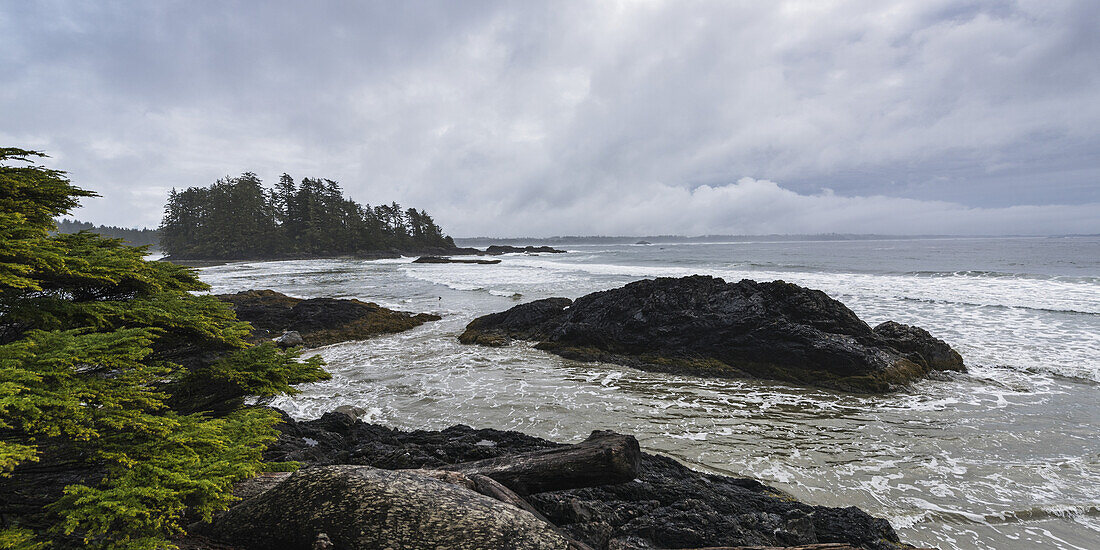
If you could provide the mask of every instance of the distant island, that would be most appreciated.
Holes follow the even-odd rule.
[[[404,209],[396,202],[375,206],[359,204],[345,197],[338,183],[329,179],[305,178],[296,183],[293,177],[284,173],[272,190],[265,188],[256,174],[247,172],[238,177],[220,179],[208,187],[192,187],[182,191],[171,190],[159,230],[161,249],[169,260],[281,259],[357,255],[381,256],[405,253],[431,253],[454,254],[463,253],[424,210]]]

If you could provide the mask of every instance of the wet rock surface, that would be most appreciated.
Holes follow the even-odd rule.
[[[514,339],[539,341],[538,347],[571,359],[620,363],[647,370],[711,376],[763,378],[855,392],[885,392],[939,370],[964,371],[962,357],[949,346],[922,329],[888,321],[873,329],[846,307],[823,292],[780,281],[760,283],[746,279],[734,284],[707,275],[637,281],[616,289],[590,294],[573,301],[563,298],[540,300],[474,319],[459,338],[462,343],[500,346]]]
[[[807,545],[825,543],[843,543],[869,550],[890,550],[909,547],[900,543],[887,521],[872,517],[856,508],[832,508],[803,504],[757,481],[695,472],[669,458],[642,453],[636,480],[587,488],[533,493],[524,498],[568,537],[597,549],[629,549]],[[267,452],[267,460],[297,460],[309,467],[338,464],[367,465],[384,469],[445,468],[449,465],[559,447],[563,445],[514,432],[456,426],[440,431],[403,431],[358,421],[350,414],[334,412],[312,421],[296,422],[287,417],[280,438]]]
[[[569,549],[571,544],[553,526],[520,509],[458,485],[446,482],[421,472],[384,470],[369,467],[343,465],[304,469],[289,476],[286,480],[230,509],[205,530],[210,536],[249,549],[313,549],[319,540],[333,548],[360,549],[383,548],[396,550],[432,548],[465,549],[506,548]]]
[[[281,337],[288,332],[297,332],[306,347],[317,347],[350,340],[361,340],[382,334],[399,332],[416,327],[424,323],[441,319],[438,315],[423,313],[416,314],[388,309],[373,303],[350,299],[317,298],[303,299],[288,296],[272,290],[250,290],[231,294],[225,294],[216,296],[233,306],[239,319],[251,323],[253,327],[252,339],[257,342]]]

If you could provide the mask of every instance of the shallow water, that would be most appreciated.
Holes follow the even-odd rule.
[[[517,430],[561,441],[578,441],[595,428],[635,433],[645,449],[673,456],[698,469],[761,479],[810,503],[837,506],[854,505],[890,520],[905,542],[942,548],[1100,548],[1100,247],[1098,238],[1041,238],[688,244],[641,246],[567,246],[568,255],[507,255],[499,265],[411,264],[409,259],[372,261],[324,260],[234,264],[203,269],[201,275],[217,293],[267,287],[298,296],[357,297],[400,309],[441,313],[444,319],[401,334],[321,348],[334,379],[306,387],[303,394],[274,403],[298,417],[310,418],[344,403],[366,407],[372,420],[397,427],[438,429],[454,424]],[[762,280],[782,279],[826,291],[873,325],[888,319],[921,326],[957,347],[970,369],[970,374],[924,381],[893,395],[868,397],[759,381],[719,380],[643,372],[615,365],[572,362],[519,344],[504,348],[463,347],[454,338],[473,317],[548,296],[576,297],[641,278],[695,274]]]

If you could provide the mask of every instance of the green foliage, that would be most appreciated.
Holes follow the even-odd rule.
[[[37,540],[59,534],[80,537],[86,544],[114,548],[160,548],[170,546],[165,538],[180,532],[184,519],[207,519],[231,503],[231,484],[277,465],[264,465],[260,453],[274,437],[278,416],[267,409],[239,407],[248,396],[263,398],[294,392],[293,385],[328,378],[318,357],[299,361],[297,350],[283,351],[271,345],[251,347],[243,340],[250,330],[220,300],[191,293],[209,288],[191,270],[171,264],[143,260],[147,250],[87,232],[50,235],[54,219],[76,205],[76,198],[94,195],[72,185],[61,172],[37,166],[0,166],[0,368],[0,495],[0,516],[24,516],[25,528],[6,526],[0,533],[0,548],[33,548]],[[64,487],[51,485],[27,465],[37,461],[38,465],[71,470],[79,480]],[[0,159],[27,163],[41,154],[17,149],[0,149]],[[49,503],[47,516],[25,513]],[[16,502],[16,495],[31,495],[28,502]]]
[[[194,187],[170,194],[160,229],[161,248],[174,259],[219,259],[285,256],[296,254],[315,255],[338,255],[394,248],[454,247],[453,240],[445,236],[426,211],[413,209],[404,210],[396,203],[374,207],[360,205],[344,197],[341,187],[333,180],[305,178],[297,185],[291,176],[284,174],[273,190],[265,190],[255,174],[246,173],[237,178],[224,178],[205,188]]]
[[[33,532],[27,529],[15,528],[7,528],[5,529],[0,529],[0,549],[7,550],[40,550],[48,547],[48,544],[36,540]]]

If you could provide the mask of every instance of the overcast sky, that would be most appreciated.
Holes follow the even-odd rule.
[[[0,145],[44,150],[77,184],[102,193],[75,213],[82,220],[126,226],[156,226],[169,188],[208,185],[218,178],[251,170],[272,184],[281,173],[336,179],[358,202],[391,202],[427,209],[454,236],[544,236],[568,234],[748,233],[1100,233],[1100,0],[941,1],[501,2],[39,2],[0,0]]]

